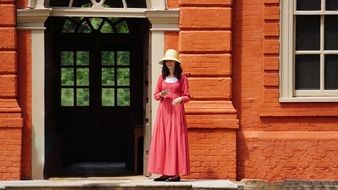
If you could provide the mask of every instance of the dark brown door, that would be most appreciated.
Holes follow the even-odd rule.
[[[65,18],[57,18],[49,20],[51,30],[47,30],[47,34],[53,37],[45,39],[50,48],[50,62],[46,63],[46,168],[45,176],[105,176],[126,174],[133,170],[133,133],[133,127],[143,125],[144,95],[143,87],[144,79],[144,64],[143,53],[145,53],[143,44],[147,26],[144,21],[130,20],[123,20],[101,18],[96,20],[88,19],[73,20]],[[64,29],[68,19],[72,23],[79,22],[75,26],[74,32],[56,32],[54,24],[60,22]],[[114,27],[114,21],[125,28],[115,29],[108,33],[102,32],[102,28],[108,24]]]

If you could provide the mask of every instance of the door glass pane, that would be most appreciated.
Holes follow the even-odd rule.
[[[79,33],[90,33],[91,31],[91,29],[89,25],[91,25],[86,22],[88,21],[84,21],[84,23],[83,21],[77,31]]]
[[[336,0],[326,0],[326,10],[338,10],[338,1]]]
[[[298,91],[299,90],[320,89],[320,56],[318,55],[298,55],[296,56],[295,75],[296,78],[295,83],[295,87]]]
[[[102,86],[107,86],[114,85],[114,68],[102,68]]]
[[[296,50],[319,50],[320,46],[320,16],[297,16],[296,19]]]
[[[118,51],[117,54],[117,65],[129,65],[130,63],[130,52],[128,51]]]
[[[114,58],[115,54],[114,51],[104,51],[101,53],[102,59],[102,65],[114,65],[115,60]]]
[[[89,69],[87,68],[77,68],[76,71],[76,84],[79,85],[84,85],[88,86],[89,84]]]
[[[90,18],[90,22],[94,29],[97,30],[98,29],[100,25],[103,20],[102,18]]]
[[[75,23],[68,19],[66,19],[63,26],[62,33],[75,33],[75,30],[77,25]]]
[[[73,88],[62,88],[61,91],[61,106],[74,106],[74,92]]]
[[[130,85],[130,81],[129,68],[118,68],[117,71],[117,85],[120,86],[128,86]]]
[[[77,94],[76,101],[76,105],[79,106],[89,106],[89,89],[87,88],[78,88],[76,94],[77,92],[76,96]]]
[[[297,0],[297,10],[321,10],[321,0]]]
[[[130,104],[130,89],[128,88],[118,88],[117,91],[117,106],[129,106]]]
[[[126,21],[122,21],[120,22],[115,25],[115,30],[116,28],[117,33],[129,33],[129,30],[128,25]]]
[[[100,31],[102,33],[114,33],[114,31],[110,23],[106,21],[105,21]]]
[[[338,88],[338,55],[326,55],[325,58],[325,89],[330,90],[337,90]]]
[[[89,52],[87,51],[77,51],[76,54],[76,65],[89,65]]]
[[[337,15],[333,15],[331,16],[325,16],[325,43],[324,41],[325,49],[328,50],[338,50],[338,23],[337,21],[338,17]]]
[[[61,85],[64,86],[73,86],[74,84],[74,77],[73,68],[61,68]]]
[[[61,65],[74,65],[74,55],[73,51],[62,51],[61,54]]]
[[[114,88],[103,88],[102,91],[102,106],[114,106],[115,102],[114,98],[115,96],[114,92]]]

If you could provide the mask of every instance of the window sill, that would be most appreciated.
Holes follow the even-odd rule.
[[[338,97],[281,97],[283,98],[279,98],[279,102],[284,103],[286,103],[291,102],[289,103],[296,102],[338,102]]]

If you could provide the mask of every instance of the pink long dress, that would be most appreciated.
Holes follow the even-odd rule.
[[[182,75],[179,81],[172,83],[167,83],[161,76],[159,77],[156,89],[154,93],[154,98],[159,101],[160,101],[154,126],[151,143],[148,164],[148,172],[157,174],[174,176],[175,175],[186,175],[190,173],[189,153],[188,146],[187,128],[185,115],[184,104],[190,100],[188,81],[186,76]],[[182,97],[182,103],[177,105],[172,105],[172,101],[178,97]],[[164,97],[159,95],[162,90],[168,90],[169,93]]]

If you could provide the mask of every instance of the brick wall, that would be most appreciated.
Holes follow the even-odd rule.
[[[22,148],[22,158],[21,175],[21,179],[31,179],[31,173],[32,139],[31,140],[32,132],[32,87],[31,89],[32,82],[31,69],[32,69],[31,46],[31,31],[27,30],[17,30],[17,37],[20,42],[18,45],[18,78],[21,80],[18,80],[18,101],[20,106],[22,110],[23,121],[22,142],[24,146]]]
[[[178,48],[180,52],[183,70],[188,75],[192,100],[186,106],[187,120],[189,131],[189,136],[191,167],[191,175],[187,178],[221,178],[236,179],[236,130],[238,127],[237,115],[232,103],[232,72],[231,68],[232,46],[232,1],[213,1],[179,0],[180,12],[180,30],[178,40]]]
[[[21,110],[16,99],[17,95],[17,55],[16,51],[17,47],[16,40],[16,8],[13,0],[2,0],[0,3],[0,179],[20,179],[21,155],[22,123]]]
[[[337,179],[338,169],[337,160],[338,150],[338,133],[337,129],[338,117],[338,105],[334,103],[278,103],[279,94],[279,24],[280,4],[279,0],[241,0],[234,1],[233,50],[233,101],[240,119],[240,130],[237,135],[237,180],[245,178],[254,179],[262,179],[272,181],[287,179]]]

